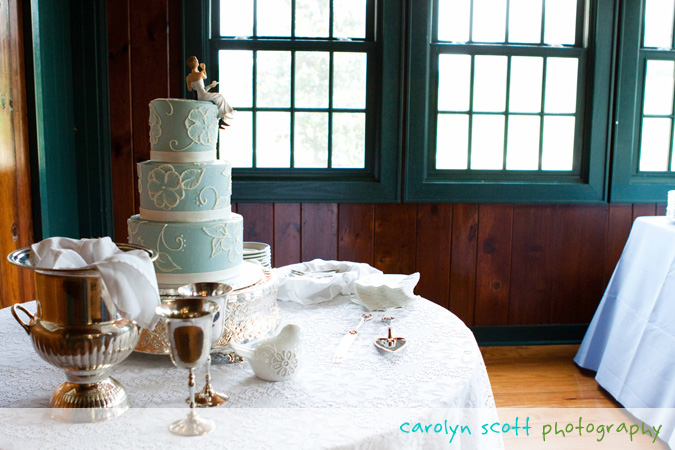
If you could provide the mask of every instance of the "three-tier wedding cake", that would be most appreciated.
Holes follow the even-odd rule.
[[[216,159],[216,145],[218,138],[218,107],[210,102],[170,98],[150,101],[150,126],[151,160],[138,164],[138,188],[140,195],[140,214],[131,217],[128,221],[129,242],[146,246],[158,252],[155,268],[160,287],[169,288],[189,283],[209,281],[228,282],[240,276],[243,270],[243,217],[231,211],[231,163]]]

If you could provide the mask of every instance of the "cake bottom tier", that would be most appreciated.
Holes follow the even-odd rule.
[[[191,283],[216,281],[225,282],[240,275],[242,270],[243,254],[243,217],[233,213],[227,219],[204,222],[185,223],[181,222],[161,222],[145,220],[138,215],[131,217],[128,221],[129,242],[149,247],[158,253],[158,257],[154,264],[159,286],[176,286]]]

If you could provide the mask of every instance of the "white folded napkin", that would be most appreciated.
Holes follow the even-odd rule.
[[[153,329],[159,318],[155,314],[155,309],[160,303],[158,287],[153,264],[146,252],[139,250],[124,252],[119,249],[109,237],[77,240],[63,237],[55,237],[46,239],[31,246],[30,262],[37,268],[68,269],[94,269],[99,271],[113,303],[123,317],[137,322],[140,327]]]
[[[419,271],[409,275],[389,274],[378,274],[372,275],[359,279],[354,283],[357,295],[352,297],[352,301],[363,306],[372,311],[376,310],[380,311],[398,307],[408,306],[419,298],[413,291],[420,278]]]
[[[309,262],[294,264],[278,268],[273,270],[279,279],[279,286],[277,294],[277,299],[285,301],[291,301],[307,305],[327,301],[339,296],[349,296],[355,292],[354,283],[359,278],[374,274],[382,274],[382,272],[365,263],[361,263],[316,259]],[[300,272],[307,275],[302,276],[294,275],[292,271]],[[326,273],[334,269],[337,273]]]

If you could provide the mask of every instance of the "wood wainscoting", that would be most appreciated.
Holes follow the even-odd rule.
[[[24,75],[24,60],[21,4],[19,0],[0,1],[0,202],[1,206],[0,224],[0,307],[8,306],[14,303],[29,301],[34,298],[33,279],[31,271],[18,268],[7,261],[6,256],[12,251],[29,245],[33,240],[33,227],[28,139],[26,86]]]
[[[665,205],[645,204],[580,205],[496,204],[389,204],[239,203],[233,208],[244,217],[244,239],[272,244],[273,266],[278,266],[319,258],[366,262],[388,273],[422,273],[415,292],[451,310],[469,326],[530,325],[589,323],[621,254],[635,216],[665,214]]]

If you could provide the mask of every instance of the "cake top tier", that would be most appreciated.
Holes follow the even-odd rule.
[[[210,102],[170,98],[152,100],[149,105],[150,112],[149,119],[150,129],[151,159],[156,161],[173,162],[194,162],[207,161],[216,159],[216,147],[218,136],[219,123],[217,106]]]

